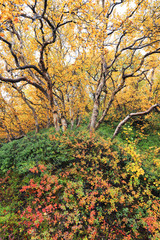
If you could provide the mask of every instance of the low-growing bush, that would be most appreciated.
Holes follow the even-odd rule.
[[[51,141],[60,141],[63,146],[67,146],[73,159],[67,163],[64,162],[57,166],[53,165],[38,164],[31,168],[27,177],[23,175],[19,175],[13,188],[12,184],[15,176],[11,171],[6,178],[1,179],[1,209],[3,209],[0,223],[2,230],[0,234],[2,239],[9,239],[9,236],[19,239],[93,239],[128,240],[126,239],[156,240],[160,239],[160,201],[156,194],[151,190],[155,180],[149,178],[143,165],[143,158],[137,153],[132,145],[123,148],[99,138],[81,134],[75,136],[64,135],[60,137],[51,136]]]
[[[13,168],[20,174],[23,174],[28,172],[30,168],[34,166],[42,161],[44,161],[47,163],[51,163],[54,165],[59,165],[63,163],[72,159],[71,154],[71,149],[68,149],[67,142],[65,144],[61,142],[59,135],[58,135],[57,139],[54,135],[54,138],[51,134],[52,141],[50,140],[49,135],[44,135],[46,134],[41,135],[39,134],[29,138],[27,137],[22,138],[24,139],[19,140],[15,140],[9,143],[3,145],[0,149],[0,166],[1,174],[5,173],[9,170]]]

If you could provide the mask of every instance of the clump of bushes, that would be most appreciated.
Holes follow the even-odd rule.
[[[2,231],[0,233],[2,239],[12,238],[17,239],[98,239],[117,239],[122,240],[141,239],[160,239],[160,202],[158,196],[158,192],[153,192],[152,188],[154,184],[154,180],[150,180],[143,165],[143,159],[141,155],[137,153],[131,144],[124,148],[117,145],[94,136],[90,136],[82,133],[77,135],[50,136],[50,141],[59,143],[61,147],[60,155],[65,156],[63,151],[67,150],[68,156],[67,161],[60,161],[56,166],[54,159],[39,162],[29,170],[28,175],[20,174],[16,176],[14,171],[8,172],[5,178],[1,179],[1,192],[0,196],[1,208],[3,209],[0,223]]]
[[[23,174],[28,173],[29,169],[37,164],[42,161],[44,161],[47,163],[51,163],[54,165],[58,165],[68,161],[72,159],[70,148],[69,150],[66,142],[66,144],[62,144],[60,138],[61,138],[59,134],[51,141],[52,136],[54,135],[50,135],[50,138],[49,138],[49,134],[37,134],[37,135],[27,138],[29,137],[24,137],[23,139],[19,140],[15,140],[6,144],[3,145],[0,149],[0,165],[1,175],[2,175],[13,168],[18,174]]]

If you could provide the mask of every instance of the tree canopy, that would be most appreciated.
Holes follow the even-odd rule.
[[[0,88],[1,92],[0,99],[1,137],[5,137],[9,140],[16,136],[24,134],[35,127],[38,133],[40,127],[46,127],[53,123],[57,131],[62,127],[64,131],[69,123],[72,127],[80,124],[81,119],[87,116],[91,118],[89,126],[91,131],[97,129],[107,116],[123,120],[127,114],[145,111],[156,104],[158,110],[159,104],[159,83],[160,23],[159,13],[160,9],[159,1],[143,0],[101,0],[66,0],[37,0],[33,1],[23,0],[6,1],[0,0],[0,23],[0,59],[1,63],[0,70]]]

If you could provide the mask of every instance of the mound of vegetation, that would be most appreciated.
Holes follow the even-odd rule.
[[[159,118],[160,108],[160,66],[159,62],[160,46],[160,23],[158,1],[146,0],[127,1],[57,0],[44,1],[30,0],[0,1],[0,63],[0,215],[0,240],[17,240],[30,239],[59,240],[63,239],[84,240],[90,239],[105,240],[132,240],[136,239],[147,240],[160,240],[160,183],[159,179],[160,173],[160,122]],[[90,134],[96,131],[96,135]]]
[[[122,147],[115,142],[113,143],[100,137],[81,132],[81,134],[56,134],[40,135],[27,139],[12,142],[2,147],[0,152],[4,151],[4,147],[9,146],[14,149],[12,157],[8,156],[9,161],[5,160],[3,165],[1,160],[1,167],[3,167],[3,175],[0,181],[1,186],[0,201],[1,215],[0,220],[1,230],[0,235],[1,239],[112,239],[136,239],[147,240],[160,238],[160,206],[159,195],[160,191],[158,179],[159,163],[156,159],[159,153],[159,149],[156,150],[155,157],[152,161],[150,172],[144,161],[146,157],[135,150],[134,144],[129,144]],[[26,141],[24,152],[18,149],[23,147]],[[26,164],[24,164],[25,157],[26,155]]]

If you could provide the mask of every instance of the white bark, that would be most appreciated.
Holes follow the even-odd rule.
[[[67,122],[64,116],[63,118],[62,116],[61,121],[62,127],[62,131],[65,132],[67,128]]]
[[[56,132],[58,132],[60,129],[58,118],[58,114],[57,111],[54,111],[53,114],[53,119]]]
[[[126,118],[122,120],[118,125],[113,135],[112,140],[117,136],[121,129],[124,124],[132,117],[146,115],[148,114],[155,109],[156,109],[157,112],[160,112],[160,110],[156,107],[160,107],[160,104],[157,103],[157,104],[151,106],[148,110],[141,112],[134,113],[130,113],[129,115],[125,117]]]

